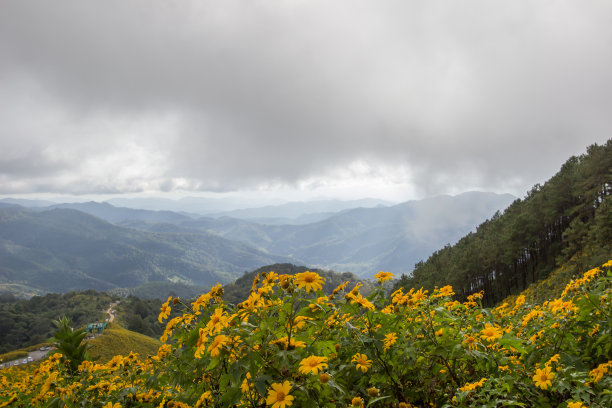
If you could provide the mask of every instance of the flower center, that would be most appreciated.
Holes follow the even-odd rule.
[[[277,394],[277,401],[281,402],[285,400],[285,393],[282,391],[278,391]]]

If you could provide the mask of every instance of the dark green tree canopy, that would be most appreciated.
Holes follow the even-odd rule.
[[[524,199],[515,201],[502,214],[498,213],[480,225],[475,233],[468,234],[454,245],[448,245],[431,255],[427,261],[417,263],[411,277],[403,276],[396,286],[432,289],[450,282],[461,299],[472,293],[483,290],[485,304],[492,305],[510,295],[522,291],[530,284],[546,277],[558,266],[570,263],[579,271],[605,261],[612,248],[612,206],[610,195],[612,188],[612,139],[605,144],[588,146],[587,153],[577,157],[571,157],[552,178],[542,185],[538,184],[529,191]]]

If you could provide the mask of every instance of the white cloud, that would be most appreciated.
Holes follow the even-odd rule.
[[[578,3],[569,1],[447,2],[282,2],[271,1],[177,2],[39,2],[5,1],[0,20],[0,194],[33,192],[90,193],[208,190],[217,191],[285,191],[349,195],[366,190],[376,194],[420,196],[469,190],[506,190],[518,195],[551,176],[570,155],[582,153],[588,144],[606,141],[612,128],[612,77],[608,72],[612,62],[612,5],[607,2]]]

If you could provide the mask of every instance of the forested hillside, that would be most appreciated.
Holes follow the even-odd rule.
[[[44,296],[35,296],[28,300],[16,299],[10,295],[3,295],[0,299],[0,353],[31,345],[37,344],[48,340],[53,334],[56,329],[52,322],[65,315],[71,319],[75,328],[91,322],[102,321],[107,317],[104,313],[113,299],[110,295],[92,290],[80,292],[72,292],[64,294],[48,294]]]
[[[518,293],[534,282],[547,277],[552,270],[562,264],[569,268],[573,267],[578,271],[605,261],[612,246],[612,202],[610,196],[612,189],[612,139],[604,145],[591,145],[586,153],[578,157],[572,157],[562,166],[561,170],[543,185],[535,185],[523,200],[517,199],[503,213],[499,213],[479,226],[476,232],[468,234],[453,246],[447,246],[431,255],[427,261],[418,263],[411,277],[404,276],[395,287],[422,287],[431,290],[436,286],[451,284],[461,299],[465,299],[469,294],[484,290],[484,303],[491,305],[514,293]]]

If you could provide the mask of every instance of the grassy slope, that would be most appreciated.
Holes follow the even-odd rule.
[[[102,335],[89,341],[90,347],[90,355],[100,363],[106,363],[116,355],[127,355],[132,351],[139,354],[144,359],[147,355],[154,355],[161,344],[158,340],[152,338],[126,329],[116,324],[111,323],[104,331]]]

